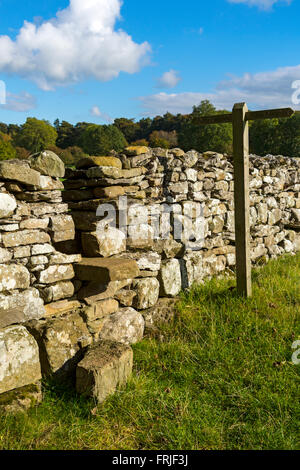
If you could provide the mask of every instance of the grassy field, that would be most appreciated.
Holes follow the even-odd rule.
[[[254,288],[253,298],[248,300],[238,298],[234,288],[234,279],[213,280],[183,296],[178,309],[179,313],[174,325],[165,328],[161,336],[146,339],[134,347],[135,361],[133,376],[128,385],[96,409],[94,402],[78,396],[71,390],[64,390],[50,383],[44,385],[45,400],[39,407],[24,415],[0,417],[0,449],[131,449],[173,450],[180,449],[300,449],[299,422],[299,367],[291,363],[292,343],[300,337],[300,255],[270,262],[267,266],[253,272]]]

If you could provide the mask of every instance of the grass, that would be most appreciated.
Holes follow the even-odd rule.
[[[0,417],[0,449],[87,449],[100,450],[107,449],[182,450],[197,449],[299,449],[299,366],[291,364],[292,343],[300,337],[300,255],[293,257],[287,256],[253,272],[254,290],[253,299],[239,299],[233,288],[235,279],[214,279],[182,296],[176,321],[173,325],[165,327],[160,337],[147,338],[134,347],[135,362],[133,375],[128,385],[95,409],[95,402],[79,396],[71,390],[63,389],[49,382],[44,385],[45,399],[41,405],[25,414]]]

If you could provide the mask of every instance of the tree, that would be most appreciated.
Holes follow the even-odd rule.
[[[57,135],[56,145],[60,148],[65,149],[75,144],[75,133],[74,126],[66,121],[62,121],[61,124],[58,119],[54,122],[58,137]]]
[[[264,156],[267,154],[278,154],[279,147],[278,144],[278,138],[277,134],[278,128],[278,119],[267,119],[265,120],[260,120],[254,121],[250,123],[250,152],[260,156]]]
[[[150,136],[149,138],[150,146],[154,148],[157,147],[166,148],[173,148],[177,146],[178,144],[177,134],[176,131],[169,132],[165,131],[153,131]]]
[[[207,100],[203,100],[199,106],[194,106],[192,114],[187,116],[183,122],[181,130],[178,137],[179,146],[183,148],[186,151],[193,149],[202,152],[210,150],[222,153],[232,153],[232,124],[217,124],[201,126],[194,122],[194,118],[216,114],[222,114],[228,112],[224,110],[217,111],[215,107]]]
[[[16,151],[12,145],[9,141],[5,141],[0,137],[0,160],[16,159]]]
[[[126,140],[131,143],[132,142],[138,139],[140,134],[140,127],[139,123],[135,123],[133,119],[121,118],[117,118],[119,119],[115,119],[114,124],[123,134]]]
[[[50,146],[55,144],[57,137],[57,132],[54,127],[52,127],[48,121],[44,120],[39,120],[35,118],[28,118],[25,124],[22,125],[20,130],[18,134],[14,137],[14,143],[16,146],[23,147],[33,153],[41,151],[46,149]]]
[[[86,127],[83,131],[80,140],[80,146],[87,154],[92,155],[103,155],[107,154],[112,150],[119,152],[123,150],[127,146],[127,142],[123,134],[116,126],[112,125],[99,125],[91,124]]]

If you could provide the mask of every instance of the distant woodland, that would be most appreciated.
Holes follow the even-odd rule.
[[[227,110],[217,110],[209,101],[205,100],[193,108],[193,112],[188,115],[166,113],[164,116],[157,116],[153,118],[144,118],[138,121],[134,119],[122,118],[115,119],[114,123],[109,125],[101,125],[85,122],[78,122],[75,126],[66,121],[55,120],[53,124],[45,120],[30,118],[22,125],[0,123],[0,160],[9,159],[26,159],[32,154],[45,149],[52,150],[63,159],[66,165],[73,165],[80,159],[86,155],[108,155],[112,150],[120,152],[128,145],[143,145],[151,147],[173,148],[179,147],[186,151],[193,149],[202,152],[209,150],[230,154],[232,150],[232,124],[225,124],[209,125],[204,127],[196,125],[193,119],[197,116],[203,116],[228,112]],[[300,114],[287,119],[277,119],[256,121],[250,124],[250,152],[262,156],[269,154],[300,157]]]

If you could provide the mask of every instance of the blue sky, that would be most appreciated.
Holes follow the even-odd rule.
[[[57,118],[75,123],[79,121],[107,123],[120,116],[138,118],[162,114],[168,111],[187,113],[203,99],[209,98],[217,107],[230,109],[234,102],[245,101],[254,109],[287,106],[300,107],[292,103],[292,83],[300,79],[300,63],[299,54],[300,34],[299,24],[300,10],[299,0],[189,0],[185,2],[174,0],[84,0],[23,0],[0,0],[0,78],[6,85],[6,104],[0,104],[0,121],[22,123],[30,116],[47,119],[52,122]]]

